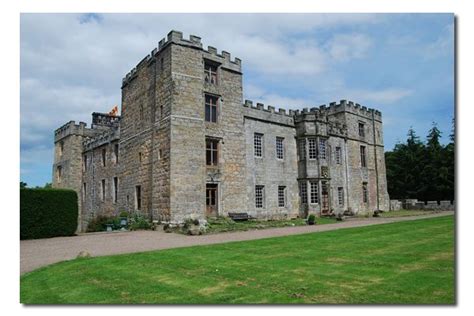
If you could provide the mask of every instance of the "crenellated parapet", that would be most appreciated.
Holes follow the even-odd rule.
[[[293,110],[277,109],[270,105],[265,106],[264,104],[258,103],[254,106],[253,102],[249,100],[245,100],[245,102],[243,105],[244,112],[244,116],[256,119],[285,125],[294,126],[294,114],[295,114]]]
[[[370,108],[365,107],[367,106],[362,106],[358,103],[351,101],[343,100],[338,103],[332,101],[327,108],[328,115],[336,114],[340,112],[345,112],[350,113],[370,119],[374,118],[376,120],[382,122],[382,115],[380,111]]]
[[[90,137],[83,141],[83,149],[84,151],[88,151],[98,147],[116,140],[119,140],[120,136],[120,129],[109,129]]]
[[[86,128],[87,124],[84,122],[79,122],[79,124],[76,124],[75,121],[69,121],[69,122],[65,124],[59,128],[55,130],[54,135],[55,133],[54,140],[56,142],[62,139],[67,136],[73,135],[77,135],[84,136],[87,132],[87,130],[91,130]]]
[[[183,38],[183,32],[173,30],[168,33],[167,37],[160,40],[157,48],[155,48],[136,65],[122,80],[122,88],[124,87],[137,77],[138,70],[142,65],[149,64],[155,61],[154,57],[162,51],[172,43],[183,46],[190,47],[203,51],[203,57],[220,64],[224,68],[241,73],[241,61],[238,57],[231,61],[231,54],[224,50],[219,54],[216,48],[208,45],[207,51],[203,49],[200,36],[190,35],[188,39]]]
[[[103,127],[111,127],[115,128],[119,127],[121,117],[116,115],[111,115],[107,113],[92,112],[92,128]]]

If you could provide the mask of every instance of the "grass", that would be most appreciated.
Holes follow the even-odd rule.
[[[52,265],[21,276],[20,298],[22,303],[31,304],[150,304],[249,304],[272,303],[349,304],[454,304],[454,230],[453,215],[435,218],[337,230],[325,232],[205,246],[199,246],[134,254],[78,259]]]
[[[269,228],[276,227],[301,226],[307,225],[305,219],[274,220],[265,221],[261,220],[235,221],[229,218],[220,218],[216,219],[209,219],[208,222],[209,224],[207,229],[206,234],[234,231],[243,231]],[[336,219],[330,218],[317,218],[316,225],[336,223]]]
[[[413,216],[426,215],[431,214],[438,213],[441,211],[429,210],[400,210],[396,211],[393,211],[380,213],[380,217],[388,218],[395,217]]]

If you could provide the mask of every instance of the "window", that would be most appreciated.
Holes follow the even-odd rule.
[[[83,183],[83,190],[82,194],[83,200],[84,202],[86,199],[87,187],[86,183]]]
[[[320,139],[319,142],[319,158],[322,159],[326,159],[326,140],[324,139]]]
[[[306,159],[306,141],[307,140],[303,139],[299,141],[299,160],[301,161]]]
[[[366,150],[365,152],[366,147],[364,146],[360,146],[360,153],[361,167],[365,167],[367,166],[366,163]]]
[[[365,137],[365,125],[364,123],[360,123],[359,121],[358,128],[358,132],[360,137]]]
[[[139,162],[141,165],[142,161],[142,153],[141,152],[137,153],[139,154]]]
[[[114,145],[114,149],[115,163],[117,164],[119,161],[119,145],[117,144]]]
[[[163,71],[164,67],[164,60],[162,57],[160,60],[160,70]]]
[[[62,168],[61,166],[57,166],[56,170],[57,182],[59,183],[61,182],[62,172]]]
[[[213,122],[216,123],[217,121],[217,117],[218,113],[217,109],[218,103],[218,98],[215,96],[207,95],[206,93],[205,98],[205,121],[209,122]]]
[[[317,204],[319,200],[318,197],[318,185],[317,181],[310,181],[310,190],[311,188],[310,197],[310,203],[315,204]]]
[[[211,166],[216,166],[218,163],[218,149],[219,141],[215,139],[212,139],[206,138],[206,165]]]
[[[309,140],[308,138],[309,148],[309,159],[312,160],[316,159],[317,157],[316,140],[317,139],[311,138]]]
[[[257,157],[262,157],[262,149],[263,145],[262,142],[263,134],[254,133],[254,156]]]
[[[276,158],[279,159],[283,159],[284,157],[284,138],[280,137],[276,137]]]
[[[278,207],[285,207],[286,203],[286,186],[278,186]]]
[[[217,84],[217,66],[213,64],[206,62],[205,61],[204,70],[204,78],[205,82],[213,84]]]
[[[140,104],[139,110],[140,120],[142,122],[144,118],[144,111],[143,104]]]
[[[64,143],[62,140],[59,144],[59,156],[62,156],[64,151]]]
[[[116,177],[113,178],[114,192],[114,198],[113,202],[116,203],[118,199],[118,178]]]
[[[105,200],[106,192],[106,181],[107,180],[103,179],[101,181],[101,200],[103,201]]]
[[[102,151],[102,164],[104,168],[106,165],[106,148],[103,148]]]
[[[345,205],[344,204],[344,192],[343,187],[338,187],[338,204],[341,206]]]
[[[257,185],[255,188],[255,204],[256,208],[263,208],[264,206],[264,186],[260,185]]]
[[[305,180],[304,182],[300,182],[300,195],[302,205],[307,203],[307,184]]]
[[[363,201],[363,203],[368,203],[368,193],[367,182],[363,182],[362,185]]]
[[[135,189],[135,209],[137,210],[141,210],[141,186],[136,186]]]
[[[341,164],[342,162],[342,152],[341,147],[336,147],[335,150],[335,154],[336,164]]]
[[[87,155],[84,155],[83,158],[83,170],[86,171],[87,171],[88,163],[88,159]]]
[[[158,154],[159,155],[158,158],[160,161],[163,157],[163,149],[160,148]]]

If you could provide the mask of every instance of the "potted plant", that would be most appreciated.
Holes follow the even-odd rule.
[[[316,218],[314,214],[310,214],[307,219],[308,226],[309,225],[314,225],[316,221]]]
[[[128,212],[124,211],[123,211],[119,214],[120,222],[120,226],[123,228],[127,226],[128,226]]]

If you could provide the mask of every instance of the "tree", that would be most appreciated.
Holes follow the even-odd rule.
[[[22,181],[20,181],[20,189],[25,188],[27,187],[27,183]]]

